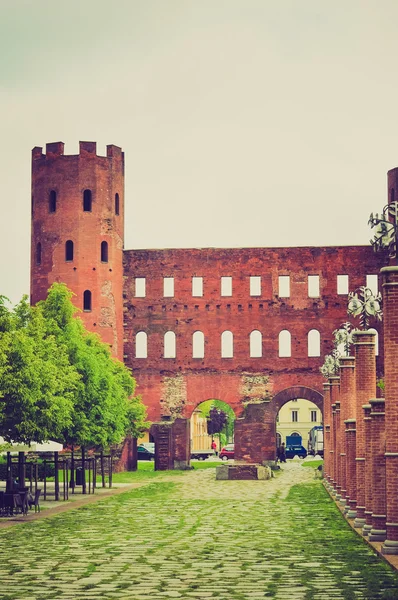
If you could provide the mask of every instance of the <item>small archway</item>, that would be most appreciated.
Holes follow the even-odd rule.
[[[220,453],[221,449],[233,443],[234,439],[234,425],[236,417],[234,411],[226,402],[216,399],[210,399],[202,402],[197,405],[192,412],[190,419],[191,445],[191,454],[193,458],[204,459],[210,456],[216,457]],[[227,460],[232,457],[226,457]]]

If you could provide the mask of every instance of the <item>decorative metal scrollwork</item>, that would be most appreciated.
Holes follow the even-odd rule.
[[[343,347],[343,353],[339,352],[340,355],[349,356],[350,352],[350,347],[353,342],[353,332],[354,332],[352,324],[349,322],[344,322],[340,328],[333,331],[335,349],[338,350],[338,346]]]
[[[348,295],[349,299],[347,311],[348,314],[359,318],[360,327],[365,330],[369,328],[369,322],[370,318],[374,318],[377,320],[381,321],[383,313],[381,308],[382,298],[380,293],[374,295],[371,289],[365,286],[362,286],[354,292],[350,292]]]
[[[398,202],[393,202],[385,206],[381,215],[371,213],[368,223],[371,227],[375,229],[374,237],[370,242],[376,252],[381,250],[388,249],[389,255],[392,258],[396,257],[397,251],[397,242],[398,210]]]
[[[323,376],[327,379],[337,374],[339,370],[340,363],[339,362],[340,354],[337,349],[334,349],[332,354],[325,356],[324,364],[320,367],[320,371]]]

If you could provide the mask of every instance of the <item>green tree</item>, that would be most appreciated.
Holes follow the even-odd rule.
[[[73,399],[79,376],[70,364],[66,349],[58,344],[56,338],[48,331],[41,307],[30,307],[25,296],[13,310],[7,309],[4,296],[0,300],[0,434],[5,440],[29,444],[34,440],[40,442],[50,439],[60,439],[64,428],[70,426],[72,419]]]
[[[235,414],[232,408],[226,403],[220,400],[212,399],[204,402],[199,405],[198,408],[203,418],[209,419],[210,413],[212,409],[216,409],[226,415],[226,419],[224,419],[224,423],[220,430],[217,434],[219,439],[219,445],[220,447],[229,441],[233,438]],[[213,434],[210,433],[211,436],[217,433],[213,430]]]
[[[137,434],[146,428],[145,417],[145,408],[139,398],[130,398],[134,393],[135,381],[126,366],[112,357],[108,346],[102,342],[97,335],[86,331],[81,320],[73,317],[77,310],[71,302],[72,292],[63,284],[53,284],[49,291],[47,299],[40,303],[45,317],[59,344],[66,348],[70,363],[80,377],[74,394],[73,405],[72,423],[63,429],[63,437],[66,444],[103,448],[119,442],[128,433]]]

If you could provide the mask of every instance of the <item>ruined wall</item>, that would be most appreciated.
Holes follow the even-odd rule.
[[[382,265],[382,256],[374,254],[372,247],[359,247],[214,249],[134,250],[124,251],[124,328],[125,362],[133,371],[138,383],[138,390],[149,409],[149,419],[156,420],[165,415],[189,417],[197,404],[210,398],[217,398],[228,402],[239,416],[242,411],[242,400],[259,397],[271,397],[290,386],[303,386],[322,392],[322,378],[319,371],[324,355],[331,351],[332,332],[346,320],[347,294],[337,294],[337,275],[348,275],[350,291],[366,284],[366,275],[377,275]],[[308,357],[307,338],[309,331],[314,329],[320,332],[320,356]],[[249,337],[253,329],[262,333],[262,357],[250,357]],[[291,357],[279,357],[278,336],[283,329],[291,333]],[[233,358],[221,358],[221,333],[228,330],[233,333]],[[205,341],[204,358],[192,358],[192,335],[198,331],[203,332]],[[176,358],[164,358],[164,334],[169,331],[176,333]],[[147,358],[136,358],[135,336],[139,332],[147,333]],[[320,297],[308,297],[308,275],[319,275]],[[279,297],[279,276],[290,276],[290,297]],[[203,296],[192,296],[192,277],[203,277]],[[221,277],[232,277],[232,296],[221,296]],[[250,277],[261,277],[260,295],[250,295]],[[164,277],[174,279],[174,295],[164,298]],[[145,278],[145,297],[136,297],[136,278]],[[379,330],[380,357],[383,351],[382,335]],[[268,376],[268,383],[263,379],[259,387],[260,377]],[[377,368],[382,372],[382,365],[380,361]]]
[[[120,148],[112,145],[107,146],[107,156],[97,156],[95,142],[81,142],[79,155],[64,155],[64,143],[47,143],[45,155],[39,146],[32,150],[32,233],[31,256],[31,300],[33,304],[46,297],[48,289],[54,281],[63,282],[76,294],[72,301],[82,311],[79,315],[89,330],[99,333],[104,341],[111,345],[114,354],[123,360],[123,267],[122,263],[124,228],[124,157]],[[83,294],[85,290],[91,291],[91,310],[84,310]],[[91,204],[90,210],[84,210],[84,190],[90,190]],[[73,242],[73,258],[66,250],[66,242]],[[107,243],[107,256],[101,253],[101,242]]]

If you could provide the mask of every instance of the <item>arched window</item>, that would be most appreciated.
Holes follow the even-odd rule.
[[[282,330],[279,334],[279,357],[291,357],[291,335],[289,331],[287,330]]]
[[[319,357],[320,355],[320,334],[318,330],[314,329],[309,331],[308,336],[308,356],[311,357]]]
[[[176,337],[175,333],[171,331],[167,331],[164,336],[164,358],[176,358]]]
[[[74,255],[74,246],[73,241],[69,240],[65,242],[65,260],[68,261],[73,261]]]
[[[250,357],[262,357],[262,336],[261,332],[257,330],[253,330],[250,334]]]
[[[57,196],[56,191],[52,190],[51,189],[49,196],[49,212],[52,213],[56,212],[56,202]]]
[[[83,310],[86,311],[91,311],[92,307],[92,295],[90,290],[85,290],[83,296]]]
[[[204,358],[204,336],[203,332],[199,331],[195,331],[193,334],[192,344],[193,350],[193,355],[192,353],[193,358]]]
[[[107,263],[108,261],[108,244],[106,241],[102,241],[101,244],[101,262]]]
[[[224,358],[232,358],[233,356],[233,335],[231,331],[224,331],[221,336],[221,357]]]
[[[117,192],[115,195],[115,214],[118,215],[119,215],[120,208],[119,203],[119,195]]]
[[[146,332],[142,331],[141,331],[136,334],[135,339],[135,357],[138,358],[147,358],[147,336]]]
[[[36,246],[36,264],[39,265],[41,264],[42,256],[42,246],[40,242],[38,242]]]
[[[87,189],[83,191],[83,211],[86,212],[90,212],[92,209],[92,194],[91,190]]]

